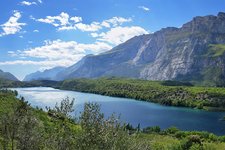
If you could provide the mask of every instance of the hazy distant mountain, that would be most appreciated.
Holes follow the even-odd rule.
[[[57,80],[56,78],[56,74],[59,72],[64,70],[66,68],[62,67],[56,67],[51,69],[45,70],[42,72],[38,71],[34,73],[27,75],[24,79],[24,81],[41,80]]]
[[[5,79],[15,81],[19,81],[15,76],[8,72],[3,72],[1,69],[0,72],[0,79]]]
[[[92,56],[95,56],[93,55],[88,55],[84,57],[80,60],[80,61],[73,65],[67,68],[66,68],[63,70],[57,73],[55,77],[56,77],[57,80],[62,80],[66,79],[73,78],[73,75],[75,71],[85,63],[86,59]]]
[[[202,81],[206,84],[225,85],[225,13],[220,13],[216,16],[195,17],[193,20],[185,24],[180,28],[168,27],[152,34],[144,35],[135,37],[107,52],[97,55],[90,55],[85,57],[74,65],[62,71],[57,73],[56,78],[62,80],[72,78],[95,78],[105,76],[114,76],[138,78],[153,80],[179,80],[198,81]]]

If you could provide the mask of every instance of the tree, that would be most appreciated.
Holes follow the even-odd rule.
[[[12,150],[17,149],[28,150],[32,149],[35,150],[40,149],[40,145],[39,142],[41,139],[41,133],[39,133],[40,128],[41,129],[38,125],[38,121],[36,117],[30,112],[32,112],[31,108],[28,104],[28,103],[23,101],[19,101],[14,103],[12,108],[10,112],[6,112],[1,118],[0,127],[1,134],[3,138],[3,149],[5,150],[9,148],[7,147],[11,147]]]
[[[138,149],[139,146],[144,148],[145,146],[148,147],[148,146],[138,142],[135,139],[135,135],[129,135],[127,131],[126,130],[126,126],[122,125],[118,116],[117,118],[115,114],[113,114],[109,117],[106,120],[103,113],[101,113],[100,106],[99,104],[95,103],[86,103],[84,106],[84,111],[81,113],[80,122],[82,128],[82,132],[78,138],[77,149],[124,149],[122,150]]]
[[[65,117],[70,117],[70,115],[68,115],[74,111],[74,103],[75,99],[73,99],[70,101],[69,97],[67,97],[61,101],[59,107],[57,103],[56,102],[55,110],[56,112],[64,116]]]
[[[47,108],[49,116],[51,116],[55,123],[56,123],[54,133],[51,133],[51,135],[50,139],[47,140],[50,141],[51,141],[51,149],[62,150],[68,150],[73,149],[74,145],[75,139],[74,131],[72,129],[71,124],[74,125],[75,123],[71,118],[70,114],[74,111],[74,103],[75,99],[70,100],[69,97],[67,97],[61,101],[60,104],[56,104],[54,108],[53,109],[49,108]]]
[[[35,150],[39,150],[41,147],[41,143],[43,142],[42,137],[42,127],[40,124],[38,119],[34,116],[30,110],[29,110],[26,116],[24,116],[20,122],[20,125],[18,130],[18,134],[17,141],[18,145],[17,148],[23,150],[31,150],[29,149]]]

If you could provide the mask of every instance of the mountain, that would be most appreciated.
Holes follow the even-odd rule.
[[[225,13],[221,12],[216,16],[211,15],[203,17],[196,17],[191,21],[185,24],[181,28],[170,27],[162,29],[159,31],[152,34],[137,36],[118,46],[107,52],[97,55],[90,55],[85,57],[74,65],[57,74],[57,78],[63,79],[74,78],[95,78],[105,76],[115,76],[137,78],[152,80],[183,80],[203,82],[206,84],[225,85],[225,27]]]
[[[62,72],[58,73],[57,78],[60,77],[60,79],[77,78],[95,78],[103,76],[118,76],[133,77],[138,78],[141,70],[142,65],[135,62],[135,56],[137,60],[138,51],[141,49],[144,49],[146,45],[146,41],[149,41],[149,35],[145,35],[141,36],[135,37],[120,45],[107,52],[97,55],[89,55],[80,60],[79,62],[72,66],[68,68]]]
[[[55,71],[49,70],[42,73],[38,72],[34,74],[30,75],[25,78],[26,80],[41,79],[61,80],[73,78],[96,78],[106,76],[128,77],[133,78],[137,78],[151,80],[175,80],[190,81],[213,86],[225,86],[225,13],[221,12],[216,16],[211,15],[202,17],[196,17],[192,20],[179,28],[172,27],[164,28],[154,33],[145,35],[137,36],[117,46],[111,50],[97,55],[88,55],[75,64],[65,69]],[[47,72],[54,72],[50,75],[46,76]]]
[[[57,73],[62,71],[66,68],[62,67],[56,67],[51,69],[45,70],[42,72],[38,71],[34,73],[30,74],[25,77],[23,81],[27,81],[38,80],[57,80],[55,76],[56,76]]]
[[[5,79],[15,81],[19,81],[15,76],[8,72],[3,72],[1,69],[0,72],[0,79]]]

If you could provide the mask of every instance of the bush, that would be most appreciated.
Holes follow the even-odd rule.
[[[202,149],[202,142],[200,136],[196,135],[190,135],[190,136],[183,140],[182,143],[182,148],[185,150],[192,149],[190,148],[195,149],[197,146],[199,149],[199,145]],[[201,150],[200,148],[199,150]]]
[[[161,132],[161,128],[158,126],[154,126],[152,127],[148,127],[143,129],[143,132],[146,133],[153,133],[151,132],[160,133]]]
[[[176,127],[171,127],[165,130],[166,135],[167,134],[174,134],[178,132],[179,131],[181,131]]]

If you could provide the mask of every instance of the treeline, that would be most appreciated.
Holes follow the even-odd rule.
[[[79,117],[73,117],[74,107],[74,100],[70,100],[69,98],[65,98],[60,104],[56,104],[55,108],[47,108],[45,112],[41,109],[37,108],[32,108],[23,98],[17,99],[14,97],[18,94],[16,91],[0,90],[0,149],[7,150],[72,150],[76,149],[85,150],[89,149],[94,150],[164,150],[187,150],[191,149],[206,150],[219,150],[225,148],[225,136],[217,136],[213,134],[205,132],[195,132],[181,131],[174,127],[169,128],[165,130],[161,130],[160,127],[150,127],[143,129],[141,129],[139,124],[136,128],[129,124],[121,123],[118,117],[114,114],[107,118],[105,118],[103,113],[101,113],[100,105],[93,103],[86,103]]]
[[[82,92],[86,92],[104,95],[110,96],[130,98],[138,100],[153,102],[162,104],[163,105],[188,107],[202,109],[210,109],[225,110],[225,88],[208,87],[196,87],[189,83],[172,81],[150,81],[134,79],[116,78],[101,78],[99,79],[79,79],[67,80],[62,83],[60,87],[61,89],[78,91]]]
[[[76,79],[61,81],[53,81],[45,80],[26,82],[14,81],[4,80],[0,79],[0,88],[17,87],[38,87],[40,86],[57,88],[67,90],[71,90],[98,94],[117,97],[131,98],[133,99],[152,102],[170,106],[188,107],[202,109],[217,111],[225,111],[225,88],[215,87],[198,87],[188,82],[174,81],[153,81],[134,79],[120,78],[116,78],[112,77],[110,78],[88,79]]]
[[[5,79],[1,79],[0,77],[0,89],[3,88],[12,88],[27,87],[41,87],[39,86],[50,87],[59,88],[62,82],[47,80],[39,80],[26,82],[18,81],[14,81]]]

